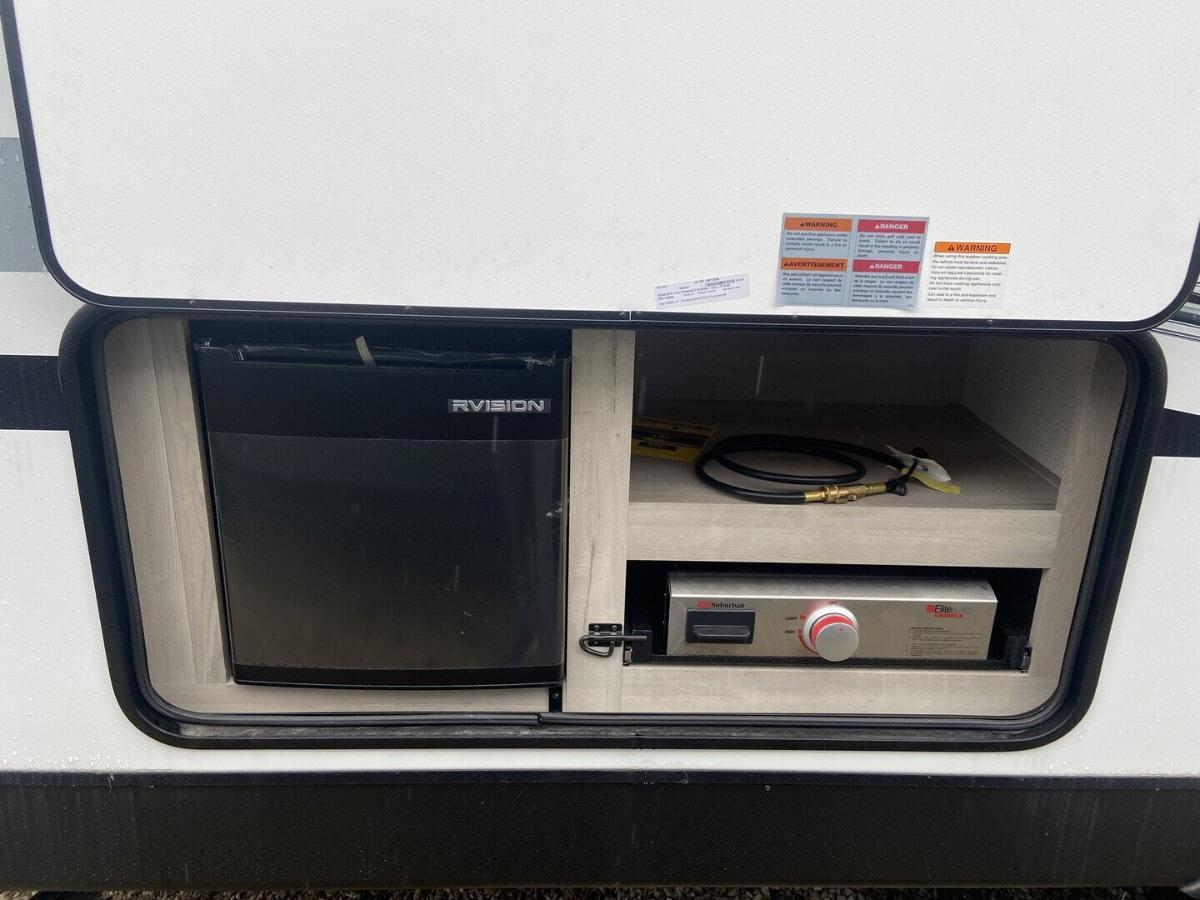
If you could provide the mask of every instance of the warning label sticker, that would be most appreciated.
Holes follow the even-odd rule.
[[[908,629],[907,655],[912,658],[985,658],[987,651],[987,637],[983,631],[961,631],[939,626],[913,626]]]
[[[782,305],[870,306],[912,308],[916,303],[928,218],[891,218],[784,214],[780,243],[777,304]]]
[[[1001,304],[1011,247],[1011,243],[995,242],[939,241],[935,243],[929,270],[925,302],[932,305],[968,307],[993,307]]]

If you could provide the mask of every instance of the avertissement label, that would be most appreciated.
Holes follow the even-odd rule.
[[[916,304],[928,219],[921,217],[832,216],[784,214],[779,253],[779,276],[777,301],[779,305],[806,305],[911,308]]]
[[[931,305],[968,307],[991,307],[1000,305],[1007,272],[1011,243],[1001,242],[936,241],[930,265],[924,302]]]

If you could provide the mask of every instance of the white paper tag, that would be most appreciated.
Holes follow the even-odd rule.
[[[368,367],[375,367],[376,363],[372,354],[368,346],[364,336],[360,336],[355,339],[355,345],[357,350],[364,365]]]
[[[655,305],[657,309],[667,309],[675,307],[709,302],[744,298],[750,295],[749,275],[742,273],[655,286]]]
[[[934,480],[940,482],[951,482],[951,476],[945,468],[934,459],[919,457],[899,451],[891,445],[887,445],[887,450],[907,467],[912,466],[916,461],[918,470],[924,472]]]

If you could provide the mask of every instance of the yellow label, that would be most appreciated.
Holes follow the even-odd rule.
[[[714,426],[652,418],[640,418],[633,421],[632,452],[638,455],[677,460],[683,462],[693,462],[717,430]]]
[[[935,480],[926,473],[919,470],[913,473],[912,477],[927,487],[936,491],[951,494],[959,494],[961,491],[961,487],[951,482],[940,482]]]

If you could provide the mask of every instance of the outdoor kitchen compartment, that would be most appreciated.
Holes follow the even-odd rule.
[[[392,349],[316,344],[218,343],[200,340],[195,346],[224,597],[224,612],[234,681],[246,683],[332,686],[451,687],[554,684],[564,674],[564,504],[567,362],[562,353]]]

